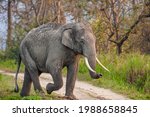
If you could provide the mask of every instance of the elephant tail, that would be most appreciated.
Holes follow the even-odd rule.
[[[18,65],[16,74],[15,79],[15,87],[14,91],[17,92],[19,92],[19,87],[17,82],[18,76],[19,71],[21,63],[21,57],[19,53],[18,60]]]

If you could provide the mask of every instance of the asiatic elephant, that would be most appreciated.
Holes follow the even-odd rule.
[[[47,93],[49,94],[53,91],[60,89],[63,85],[62,74],[61,72],[64,67],[67,67],[66,91],[65,96],[71,99],[74,99],[73,91],[75,84],[78,67],[78,65],[79,59],[81,54],[85,57],[85,61],[87,66],[89,70],[90,76],[95,79],[99,79],[102,75],[98,73],[96,73],[95,69],[96,61],[105,69],[108,71],[108,69],[104,67],[96,57],[96,53],[95,44],[96,39],[89,24],[85,23],[73,23],[62,25],[53,23],[49,23],[38,27],[31,30],[22,41],[20,45],[20,55],[18,63],[19,63],[18,66],[16,74],[15,87],[15,91],[18,92],[19,90],[17,82],[17,77],[20,67],[21,59],[25,66],[24,79],[23,86],[21,92],[21,96],[28,96],[30,91],[31,85],[32,81],[33,82],[34,88],[36,91],[43,92],[39,80],[39,75],[44,72],[45,73],[50,73],[52,76],[54,83],[48,83],[46,87]]]

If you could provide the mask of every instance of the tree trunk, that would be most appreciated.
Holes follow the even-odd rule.
[[[57,6],[57,23],[63,24],[67,22],[64,20],[66,20],[64,16],[64,13],[62,5],[62,1],[60,0],[58,0],[56,4]]]
[[[122,45],[120,44],[116,44],[116,49],[117,47],[116,51],[118,56],[122,53]]]
[[[12,14],[11,10],[12,12],[11,0],[8,0],[8,10],[7,15],[8,19],[8,23],[7,36],[7,48],[8,48],[12,47],[13,43],[12,45]]]
[[[61,23],[61,2],[62,1],[58,0],[57,5],[57,23]]]

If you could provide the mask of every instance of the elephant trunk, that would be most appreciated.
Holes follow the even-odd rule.
[[[96,71],[92,69],[90,65],[89,64],[88,60],[85,56],[85,61],[86,65],[90,71],[94,72],[95,74],[96,72]]]
[[[97,73],[96,74],[95,68],[96,64],[96,60],[95,56],[92,57],[91,55],[90,57],[86,58],[88,57],[85,57],[86,66],[88,67],[90,75],[92,78],[97,79],[101,77],[102,77],[102,75]]]

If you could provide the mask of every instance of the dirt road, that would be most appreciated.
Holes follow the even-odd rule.
[[[90,84],[80,81],[77,80],[76,83],[74,91],[75,96],[79,99],[81,100],[85,99],[83,100],[97,100],[101,99],[118,100],[125,100],[130,99],[122,95],[112,92],[111,90],[102,88],[96,87]],[[53,82],[51,75],[44,73],[42,74],[41,74],[40,78],[40,82],[43,88],[45,88],[47,84],[47,83],[52,82]],[[64,84],[62,88],[59,90],[54,92],[57,94],[61,96],[64,96],[65,90],[66,78],[63,78]],[[3,71],[0,70],[0,73],[3,74],[11,76],[15,77],[15,73],[11,73]],[[19,77],[22,81],[23,79],[23,75],[24,77],[23,73],[19,73]]]

